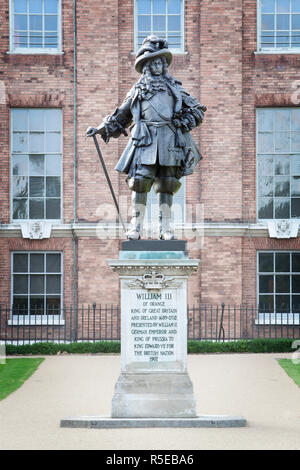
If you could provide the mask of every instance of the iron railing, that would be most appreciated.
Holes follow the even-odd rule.
[[[27,311],[18,308],[12,311],[11,307],[0,305],[0,340],[10,344],[22,344],[38,342],[81,342],[114,341],[120,340],[121,318],[119,305],[98,304],[78,306],[74,308],[65,306],[61,309],[49,309],[45,311],[32,311],[29,316]],[[193,340],[224,341],[234,341],[242,339],[267,338],[300,338],[300,314],[284,312],[275,313],[252,306],[247,305],[231,306],[223,303],[219,305],[206,305],[188,306],[187,310],[188,322],[188,339]]]

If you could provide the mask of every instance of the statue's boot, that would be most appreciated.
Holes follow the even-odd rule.
[[[147,198],[147,192],[137,193],[139,192],[132,192],[132,217],[130,223],[131,227],[126,233],[127,238],[131,240],[137,240],[141,238],[143,227],[143,222],[145,213]]]
[[[173,195],[168,193],[158,193],[159,201],[159,238],[163,240],[170,240],[175,239],[173,232],[171,228],[171,211],[173,199]]]

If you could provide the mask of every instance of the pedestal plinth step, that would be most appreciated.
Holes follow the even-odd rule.
[[[159,428],[157,427],[176,428],[206,428],[245,427],[247,423],[245,418],[237,416],[206,415],[190,418],[114,418],[97,416],[93,416],[68,418],[61,420],[60,425],[61,427],[70,428],[92,428],[96,429],[111,428]]]

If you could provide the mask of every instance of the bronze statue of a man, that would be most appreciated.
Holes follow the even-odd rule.
[[[131,226],[126,235],[128,239],[136,240],[141,238],[147,195],[153,185],[159,200],[159,238],[165,240],[174,239],[170,224],[173,195],[177,192],[181,185],[180,178],[193,172],[195,165],[200,161],[201,156],[189,132],[202,122],[206,108],[200,104],[182,88],[181,83],[168,73],[168,67],[172,60],[172,55],[165,40],[152,35],[145,39],[136,56],[135,68],[142,76],[129,92],[123,104],[104,120],[97,128],[89,127],[87,131],[88,137],[98,133],[107,144],[111,136],[117,138],[122,134],[127,135],[126,128],[132,125],[131,130],[131,137],[120,159],[115,168],[119,172],[127,174],[127,183],[132,193],[132,213]]]

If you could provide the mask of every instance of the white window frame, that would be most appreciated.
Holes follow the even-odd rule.
[[[11,302],[10,317],[8,321],[8,325],[16,326],[17,325],[64,325],[65,321],[63,317],[63,281],[64,277],[63,266],[63,252],[59,251],[12,251],[11,254]],[[27,315],[13,315],[14,282],[14,274],[13,264],[14,254],[41,254],[45,255],[50,254],[60,254],[61,260],[61,291],[60,296],[61,302],[60,315],[30,315],[30,311]],[[44,266],[44,271],[43,275],[46,277],[47,273]],[[25,274],[28,275],[28,283],[29,281],[30,270]],[[28,296],[30,296],[30,292],[28,290]],[[46,291],[43,295],[46,297]],[[28,256],[28,264],[30,258]]]
[[[285,110],[300,109],[300,108],[290,107],[260,107],[256,109],[256,208],[257,220],[261,222],[266,222],[269,220],[280,220],[280,218],[275,218],[269,219],[263,218],[259,218],[259,163],[258,165],[259,159],[259,155],[263,155],[258,152],[258,136],[259,132],[258,125],[258,113],[260,109],[269,110]],[[288,219],[295,220],[300,219],[300,216],[291,218]],[[291,152],[290,150],[289,155],[294,155],[300,152]],[[290,201],[290,214],[291,212],[291,198],[292,200],[291,193],[289,197]],[[275,196],[273,194],[273,200],[275,200]],[[285,155],[288,153],[286,152],[281,155]],[[280,153],[276,154],[273,155],[280,155]],[[273,209],[273,215],[274,213],[274,207]],[[291,173],[289,176],[291,177]],[[291,133],[291,128],[290,131]]]
[[[176,49],[169,46],[170,51],[174,54],[183,54],[185,51],[185,0],[181,0],[181,9],[180,13],[181,19],[181,29],[180,33],[181,39],[181,47]],[[134,53],[136,53],[137,52],[139,48],[138,43],[138,15],[137,10],[138,12],[137,4],[138,0],[134,0]],[[168,35],[168,31],[166,31],[166,35]],[[152,19],[152,12],[150,15]]]
[[[299,251],[295,250],[258,250],[257,253],[257,317],[254,324],[261,325],[282,325],[291,326],[300,324],[300,313],[282,313],[278,312],[278,313],[273,312],[269,313],[259,313],[259,297],[260,293],[259,288],[259,277],[261,273],[259,270],[259,255],[268,253],[273,254],[281,253],[290,254],[290,260],[293,253],[300,253]],[[290,310],[292,310],[292,299],[291,284],[290,287],[290,294],[282,294],[285,295],[290,295]],[[271,272],[266,272],[265,274],[274,276],[280,272],[273,271]],[[293,272],[290,265],[290,271],[282,274],[291,276]],[[274,282],[274,289],[272,294],[274,298],[276,294],[275,290],[276,288]],[[274,300],[274,309],[276,308],[275,299]],[[298,274],[296,271],[294,274]]]
[[[14,46],[14,0],[9,0],[9,11],[10,43],[10,47],[9,54],[24,54],[29,55],[35,54],[58,55],[63,54],[62,49],[62,8],[61,4],[62,0],[58,0],[57,25],[57,29],[58,43],[57,48],[39,48],[27,47],[22,48]]]
[[[262,47],[261,42],[261,8],[262,2],[261,0],[257,0],[257,50],[254,54],[282,54],[280,53],[289,54],[299,54],[300,52],[300,46],[298,47]],[[276,2],[275,4],[275,15],[276,13]]]
[[[18,223],[26,221],[49,222],[53,224],[57,224],[62,223],[63,219],[63,109],[61,108],[23,108],[20,107],[16,108],[11,108],[10,113],[10,150],[10,160],[12,164],[13,150],[13,139],[12,116],[12,111],[15,109],[21,109],[28,110],[35,109],[40,110],[57,109],[61,111],[61,145],[61,149],[60,178],[61,184],[60,207],[60,219],[49,219],[45,218],[41,219],[30,219],[29,217],[26,219],[13,219],[13,201],[14,197],[13,190],[13,166],[11,163],[10,182],[11,194],[10,198],[11,216],[11,223]],[[52,152],[44,152],[44,154],[50,153]],[[29,194],[28,199],[29,201]],[[42,198],[45,199],[46,197]],[[30,153],[27,154],[30,155]]]

